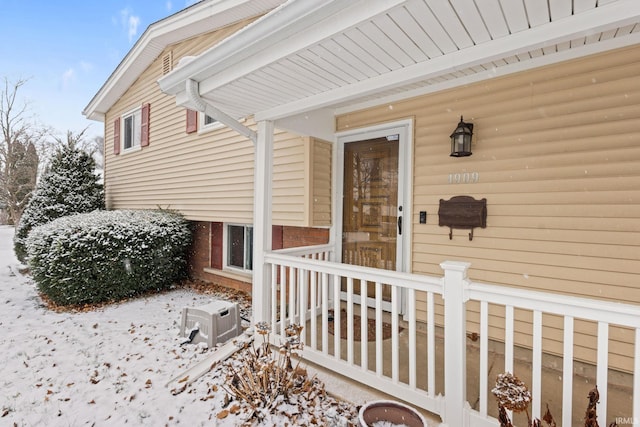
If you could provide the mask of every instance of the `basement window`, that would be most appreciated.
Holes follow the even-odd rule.
[[[252,272],[253,236],[253,227],[245,225],[228,224],[226,228],[226,237],[225,241],[226,245],[226,266],[231,269],[240,270],[246,272]]]

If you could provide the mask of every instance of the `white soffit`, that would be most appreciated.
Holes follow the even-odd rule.
[[[292,0],[198,57],[182,70],[175,70],[160,81],[161,89],[176,96],[182,89],[181,79],[188,75],[199,82],[200,95],[217,107],[235,117],[255,115],[256,120],[273,120],[321,108],[332,108],[338,112],[345,112],[458,85],[610,49],[640,43],[640,1],[636,0],[371,0],[363,1],[329,0],[314,2],[315,10],[304,0]]]

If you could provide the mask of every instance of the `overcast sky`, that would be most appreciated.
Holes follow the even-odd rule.
[[[30,110],[42,124],[53,127],[61,136],[68,130],[78,132],[90,125],[87,136],[103,135],[103,123],[85,120],[81,112],[140,36],[150,24],[174,13],[195,1],[191,0],[0,0],[0,79],[7,77],[11,83],[21,78],[29,80],[19,91],[22,100],[28,101]]]

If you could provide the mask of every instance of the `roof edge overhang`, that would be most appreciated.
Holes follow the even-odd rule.
[[[284,0],[274,0],[262,2],[264,6],[256,12],[255,0],[218,0],[216,1],[201,1],[161,20],[150,24],[131,49],[118,65],[103,85],[83,110],[82,114],[90,120],[103,121],[106,113],[139,76],[157,57],[167,46],[189,38],[227,26],[243,19],[247,19],[268,11],[280,4]],[[207,26],[203,30],[202,24],[214,18],[215,25]]]

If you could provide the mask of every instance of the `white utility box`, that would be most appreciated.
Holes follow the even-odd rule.
[[[181,329],[180,335],[188,339],[190,334],[197,326],[198,332],[190,343],[195,343],[206,342],[210,349],[219,343],[223,343],[232,338],[239,336],[242,332],[240,311],[237,303],[232,303],[224,301],[215,301],[199,307],[184,307],[182,312]]]

